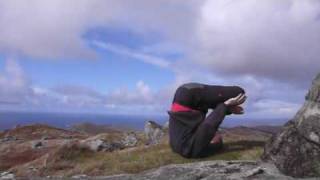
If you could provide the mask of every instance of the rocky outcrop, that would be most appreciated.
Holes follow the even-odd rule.
[[[168,130],[169,128],[169,121],[166,121],[163,126],[163,129]]]
[[[15,175],[11,172],[9,172],[5,171],[5,172],[0,173],[0,179],[4,179],[2,180],[9,179],[7,180],[11,179],[15,179]]]
[[[129,132],[131,133],[105,133],[94,136],[80,141],[80,145],[86,147],[87,147],[91,150],[96,152],[98,151],[111,152],[116,150],[120,150],[126,148],[133,147],[137,145],[138,141],[137,135],[133,132]]]
[[[132,132],[128,132],[126,133],[125,133],[123,138],[122,138],[121,142],[124,146],[125,147],[133,147],[137,145],[138,143],[138,138],[136,133]]]
[[[228,179],[232,180],[251,179],[276,179],[289,180],[293,178],[280,174],[273,164],[271,164],[252,161],[205,161],[201,162],[192,163],[184,164],[174,164],[160,167],[160,168],[150,170],[137,174],[125,174],[103,177],[97,179],[114,180],[147,180],[151,179],[156,180],[193,180],[200,179],[207,180]]]
[[[279,169],[279,170],[288,175],[296,177],[320,177],[320,73],[314,80],[311,88],[305,98],[305,102],[301,109],[297,113],[293,119],[286,123],[281,132],[275,136],[266,144],[264,153],[262,157],[264,160],[273,162]]]
[[[43,180],[52,179],[81,179],[85,180],[90,179],[113,180],[201,180],[252,180],[256,179],[263,180],[271,180],[275,179],[288,180],[295,180],[300,178],[295,178],[281,174],[277,168],[273,164],[269,163],[260,162],[254,161],[227,161],[220,160],[216,161],[206,161],[182,164],[173,164],[156,168],[141,172],[137,174],[120,174],[108,176],[89,176],[85,174],[74,175],[68,178],[64,176],[51,176],[41,177],[35,176],[27,178],[22,179],[45,179]],[[4,172],[0,174],[0,179],[14,179],[15,175],[10,172]],[[313,178],[307,178],[303,180],[316,180]]]
[[[147,144],[150,145],[159,144],[161,140],[165,133],[164,128],[160,125],[153,121],[147,121],[145,124],[145,129],[144,127],[145,135],[147,140]]]
[[[42,148],[44,145],[43,141],[33,141],[31,144],[32,149]]]
[[[5,142],[17,141],[19,139],[14,136],[7,136],[3,138],[0,138],[0,143]]]

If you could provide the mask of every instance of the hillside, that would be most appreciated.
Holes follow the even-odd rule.
[[[0,171],[7,170],[11,168],[37,159],[57,148],[73,140],[86,138],[88,135],[75,132],[56,128],[45,125],[36,124],[27,126],[17,127],[13,129],[4,131],[5,132],[0,133]],[[39,143],[41,141],[42,145]]]
[[[252,128],[238,127],[221,130],[225,144],[224,150],[204,159],[186,159],[177,154],[172,152],[168,144],[168,137],[166,134],[162,139],[160,144],[149,146],[145,145],[146,140],[143,132],[135,132],[137,135],[138,143],[133,147],[107,152],[100,151],[96,152],[87,147],[82,146],[80,142],[86,139],[101,137],[109,138],[119,138],[122,132],[111,128],[105,128],[99,129],[99,135],[93,136],[91,129],[89,132],[68,130],[60,129],[38,124],[28,126],[18,127],[4,132],[0,134],[0,172],[5,171],[13,172],[17,176],[71,176],[79,174],[84,174],[92,176],[110,175],[124,173],[137,173],[149,169],[171,164],[177,164],[195,162],[210,160],[257,160],[262,153],[265,142],[272,134]]]
[[[115,133],[119,132],[123,130],[128,130],[124,128],[122,129],[113,127],[109,125],[99,125],[91,123],[85,122],[87,123],[82,123],[73,125],[71,128],[71,130],[84,133],[91,135],[94,135],[106,132],[110,132]]]
[[[17,139],[18,140],[34,140],[43,138],[50,139],[68,139],[81,138],[79,139],[86,137],[87,135],[82,133],[63,129],[57,128],[42,124],[33,124],[35,125],[19,126],[9,130],[6,130],[2,132],[0,132],[0,139],[8,138],[13,137]]]

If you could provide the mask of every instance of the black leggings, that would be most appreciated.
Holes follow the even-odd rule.
[[[237,96],[241,93],[246,93],[243,89],[237,86],[217,86],[209,85],[194,83],[189,83],[183,85],[178,88],[175,94],[173,102],[189,107],[196,110],[202,111],[203,113],[207,113],[208,109],[214,109],[198,126],[194,132],[190,139],[192,146],[190,146],[191,157],[203,157],[207,156],[211,153],[214,153],[218,149],[222,147],[222,145],[214,145],[210,143],[210,142],[215,135],[226,114],[228,114],[228,110],[224,103],[227,99]]]

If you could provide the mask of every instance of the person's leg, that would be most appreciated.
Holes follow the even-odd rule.
[[[191,157],[197,157],[201,156],[203,152],[207,149],[210,144],[210,142],[214,136],[225,116],[227,112],[227,107],[222,103],[230,98],[234,97],[241,93],[245,93],[243,89],[237,86],[213,86],[194,83],[190,83],[179,87],[176,92],[173,102],[177,102],[183,105],[194,108],[198,109],[202,109],[205,111],[209,108],[214,108],[214,110],[199,126],[194,133],[191,140],[192,144],[192,148]]]
[[[188,84],[184,84],[177,88],[173,99],[173,103],[178,103],[184,106],[186,106],[192,108],[196,108],[195,104],[197,104],[197,102],[194,102],[199,98],[193,98],[199,96],[203,93],[199,93],[204,90],[204,85],[196,83],[186,83]]]
[[[216,134],[213,139],[206,148],[202,151],[200,156],[198,157],[207,157],[211,155],[213,155],[218,152],[222,150],[224,145],[223,146],[223,141],[222,136],[217,133]]]
[[[226,114],[228,110],[223,102],[231,98],[235,97],[241,93],[246,93],[243,89],[237,86],[211,86],[207,85],[204,89],[204,93],[202,94],[201,103],[202,103],[209,108],[214,108],[214,111],[200,124],[195,133],[192,140],[193,144],[192,157],[200,157],[209,150],[216,148],[216,146],[210,144],[210,142],[215,135]]]
[[[223,103],[221,103],[217,105],[215,110],[209,114],[209,115],[199,126],[191,139],[193,143],[191,155],[191,157],[201,157],[203,153],[210,144],[210,143],[212,139],[215,135],[219,127],[225,116],[227,108],[226,107]]]
[[[205,105],[209,108],[215,108],[217,104],[222,103],[231,98],[235,97],[241,93],[243,94],[246,92],[241,87],[237,86],[220,86],[210,85],[206,85],[203,91],[202,97],[201,99],[201,103]]]
[[[185,84],[179,87],[176,92],[174,97],[173,102],[189,107],[193,109],[199,110],[206,113],[208,109],[212,109],[216,108],[217,104],[222,103],[231,98],[235,97],[241,93],[245,94],[245,92],[241,87],[237,86],[225,86],[209,85],[194,83],[188,83],[190,84]]]

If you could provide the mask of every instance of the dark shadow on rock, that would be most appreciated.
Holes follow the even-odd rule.
[[[240,141],[224,143],[223,148],[215,148],[214,146],[208,147],[210,148],[206,150],[206,153],[203,153],[202,157],[199,158],[205,158],[216,155],[233,152],[243,151],[252,149],[258,147],[263,147],[265,146],[265,142],[263,141],[254,141],[242,140]]]
[[[257,147],[264,147],[265,143],[264,141],[253,141],[244,140],[240,141],[227,143],[225,145],[225,151],[223,152],[227,152],[238,151],[247,150]]]

